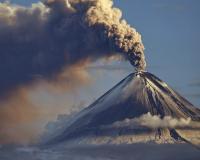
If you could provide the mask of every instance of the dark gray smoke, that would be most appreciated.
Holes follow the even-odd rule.
[[[7,3],[0,3],[0,72],[1,76],[0,83],[0,94],[3,95],[10,90],[33,81],[38,75],[48,79],[52,79],[65,68],[72,65],[75,65],[85,60],[90,61],[100,58],[112,56],[121,53],[135,66],[137,70],[144,70],[146,65],[143,51],[144,49],[140,34],[135,31],[135,29],[130,27],[121,17],[121,12],[118,8],[113,8],[113,2],[110,0],[73,0],[69,1],[63,0],[48,0],[43,3],[40,2],[28,8]]]

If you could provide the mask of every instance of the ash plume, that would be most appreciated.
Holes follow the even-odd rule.
[[[110,0],[75,0],[71,1],[61,0],[48,0],[43,3],[41,2],[34,4],[30,7],[24,7],[10,4],[9,2],[4,3],[0,3],[0,72],[1,76],[0,85],[0,94],[1,96],[17,87],[34,81],[36,76],[41,76],[47,79],[53,79],[66,68],[86,60],[90,62],[99,58],[106,58],[114,55],[118,56],[122,54],[135,66],[137,70],[144,70],[146,65],[144,54],[144,47],[142,43],[140,34],[133,28],[128,25],[125,20],[122,19],[122,14],[120,10],[113,7],[113,2]]]
[[[36,107],[27,97],[27,92],[26,88],[22,88],[19,90],[14,92],[15,96],[10,97],[8,101],[0,101],[0,144],[11,144],[16,143],[25,144],[36,141],[36,137],[38,137],[42,129],[41,127],[37,125],[42,123],[38,123],[38,119],[42,117],[41,113],[41,109]]]
[[[76,66],[72,66],[67,68],[52,81],[45,80],[40,77],[36,77],[36,80],[30,85],[22,87],[19,87],[13,91],[9,91],[9,97],[0,100],[0,144],[24,144],[37,143],[41,134],[45,131],[45,127],[49,121],[54,121],[58,115],[64,112],[69,115],[80,108],[85,106],[83,103],[78,106],[74,105],[74,101],[71,97],[64,94],[66,93],[73,95],[78,88],[79,92],[80,87],[90,85],[92,77],[89,76],[87,71],[83,68],[84,64],[76,64]],[[44,93],[41,93],[41,89]],[[61,98],[63,95],[65,96]]]
[[[120,10],[113,7],[113,2],[110,0],[46,0],[43,2],[39,2],[27,7],[12,4],[8,2],[0,3],[0,88],[0,115],[1,119],[0,126],[1,130],[0,139],[4,139],[2,143],[26,143],[32,141],[42,130],[42,126],[36,126],[34,122],[44,116],[42,113],[42,107],[31,103],[28,97],[29,91],[34,89],[38,85],[56,91],[64,90],[71,91],[73,87],[78,87],[89,82],[87,74],[85,74],[85,67],[91,62],[101,58],[107,59],[123,55],[126,59],[130,59],[131,63],[138,69],[145,69],[145,60],[143,52],[144,48],[140,35],[135,29],[130,27],[122,18],[122,14]],[[26,121],[30,124],[27,133]],[[45,118],[51,120],[50,116],[46,115]],[[58,114],[56,110],[54,114]]]

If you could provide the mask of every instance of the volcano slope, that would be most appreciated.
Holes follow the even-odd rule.
[[[138,71],[129,75],[88,107],[78,113],[66,123],[66,126],[63,131],[52,138],[45,144],[57,144],[61,142],[70,143],[81,143],[104,144],[109,143],[113,144],[128,143],[146,143],[150,142],[161,143],[184,143],[186,142],[198,144],[200,143],[200,130],[199,126],[200,118],[200,110],[196,108],[189,102],[172,89],[164,82],[149,72]]]

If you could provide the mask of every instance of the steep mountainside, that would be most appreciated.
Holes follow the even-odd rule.
[[[199,128],[192,128],[192,132],[188,132],[189,128],[191,131],[190,121],[197,123],[200,123],[200,110],[196,108],[189,102],[172,89],[164,82],[152,74],[147,72],[137,72],[131,74],[124,79],[88,107],[69,120],[64,131],[50,140],[47,144],[52,144],[61,142],[74,141],[77,143],[94,143],[125,143],[146,142],[155,141],[159,143],[186,142],[189,142],[179,134],[183,131],[185,135],[189,135],[194,140],[199,140],[200,137],[195,137],[195,135],[199,135]],[[147,120],[148,122],[143,122],[145,116],[151,118]],[[154,123],[152,127],[147,125],[150,122]],[[143,118],[140,124],[141,117]]]

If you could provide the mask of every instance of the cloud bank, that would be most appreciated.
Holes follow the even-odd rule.
[[[185,118],[179,118],[181,119],[174,118],[170,116],[166,116],[163,118],[162,118],[158,115],[152,115],[148,112],[149,113],[139,116],[141,117],[130,119],[126,119],[122,121],[117,121],[110,126],[118,128],[121,127],[133,127],[133,128],[137,126],[141,126],[150,128],[154,129],[159,128],[177,128],[188,127],[192,127],[192,123],[191,118],[183,119]]]
[[[168,159],[185,160],[199,160],[200,157],[199,150],[190,145],[186,144],[146,144],[140,143],[142,144],[122,145],[105,145],[93,146],[89,145],[79,146],[65,146],[67,145],[57,146],[49,149],[45,149],[22,147],[8,149],[4,148],[0,151],[0,158],[2,159],[11,160],[15,159],[16,160],[21,160],[22,158],[32,160],[61,160],[65,159],[74,160],[114,160],[112,159],[119,160],[125,160],[123,159],[130,160],[164,160]]]

